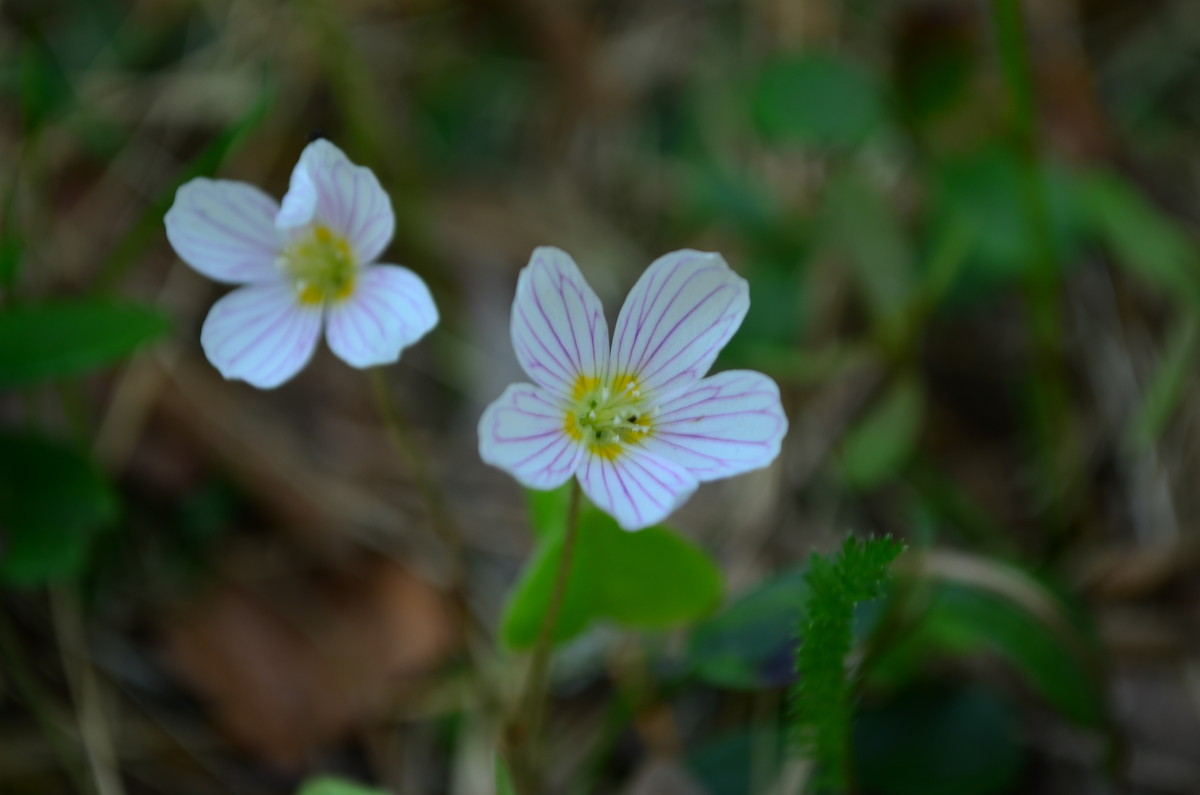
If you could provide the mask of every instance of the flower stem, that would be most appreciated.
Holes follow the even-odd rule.
[[[553,637],[565,599],[569,574],[578,536],[580,489],[577,481],[572,483],[564,538],[552,592],[532,653],[530,667],[523,692],[506,727],[505,740],[520,795],[530,795],[538,790],[537,777],[534,773],[534,750],[546,699],[546,682],[553,645]]]
[[[467,568],[465,562],[465,547],[461,531],[448,511],[441,492],[426,465],[424,456],[413,436],[410,427],[391,400],[382,368],[371,368],[368,373],[376,406],[394,446],[404,461],[430,514],[434,531],[445,548],[450,569],[448,590],[455,607],[460,612],[466,628],[485,635],[469,605]]]
[[[490,679],[487,661],[491,642],[489,629],[471,608],[469,597],[469,583],[464,541],[461,531],[448,511],[441,491],[425,463],[425,458],[412,433],[410,427],[393,403],[381,368],[372,368],[369,373],[374,401],[394,447],[404,460],[418,488],[430,514],[435,532],[447,553],[450,569],[447,589],[452,609],[457,612],[462,630],[466,658],[475,674],[469,681],[478,709],[485,714],[502,714],[503,702],[496,686]]]

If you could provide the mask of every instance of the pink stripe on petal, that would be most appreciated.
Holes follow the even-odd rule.
[[[778,386],[767,376],[751,371],[727,371],[703,379],[665,401],[654,416],[652,431],[641,443],[646,450],[684,467],[701,482],[727,477],[767,466],[777,457],[788,423],[782,407]]]
[[[275,264],[280,248],[280,236],[273,223],[278,207],[274,199],[253,186],[238,182],[197,178],[179,187],[172,205],[164,217],[167,237],[179,257],[197,271],[219,282],[240,284],[262,282],[279,278]]]
[[[325,224],[348,240],[360,265],[366,265],[375,261],[387,246],[394,232],[395,218],[390,199],[370,169],[353,164],[337,146],[324,139],[319,139],[306,146],[293,172],[288,192],[285,196],[275,223],[282,229],[302,227],[312,223]]]
[[[583,491],[593,503],[613,517],[623,529],[634,531],[662,522],[690,497],[699,484],[696,478],[683,467],[652,452],[643,446],[625,448],[614,460],[587,453],[579,473],[579,478]]]
[[[313,353],[320,333],[322,314],[320,308],[305,307],[297,302],[292,286],[285,282],[272,282],[240,288],[223,297],[211,309],[201,330],[201,343],[210,362],[228,379],[240,379],[260,388],[273,388],[288,380],[307,364]]]
[[[607,325],[601,304],[569,255],[557,248],[542,246],[533,252],[529,263],[521,272],[513,305],[511,334],[515,352],[526,373],[538,383],[560,395],[570,393],[580,375],[601,378],[605,373],[609,342]]]
[[[575,473],[583,453],[583,447],[564,431],[565,411],[553,397],[534,385],[514,383],[486,409],[480,420],[478,431],[480,456],[484,462],[506,471],[527,487],[542,490],[554,488],[565,482]]]
[[[664,394],[700,379],[710,368],[717,355],[740,325],[749,307],[748,286],[727,264],[719,254],[682,250],[665,255],[652,263],[631,291],[618,317],[610,366],[612,373],[634,375],[642,389]]]
[[[367,268],[359,272],[352,294],[346,299],[331,306],[329,310],[326,337],[331,350],[350,365],[361,368],[394,362],[398,359],[403,349],[415,343],[438,323],[438,311],[424,282],[409,269],[393,265],[380,265]]]

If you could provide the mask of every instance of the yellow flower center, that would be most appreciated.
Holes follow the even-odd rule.
[[[356,265],[348,240],[318,223],[299,235],[285,248],[279,259],[279,266],[292,278],[299,299],[303,304],[317,305],[327,302],[336,302],[349,296],[353,290],[356,273]]]
[[[606,384],[595,378],[581,376],[577,379],[572,395],[573,403],[566,413],[564,421],[566,431],[571,437],[584,443],[596,454],[611,460],[617,457],[625,446],[639,444],[652,430],[652,408],[646,403],[634,377],[630,375],[621,375]]]

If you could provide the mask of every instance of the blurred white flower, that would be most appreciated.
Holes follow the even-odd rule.
[[[551,489],[577,475],[585,495],[629,531],[661,522],[691,495],[700,482],[723,478],[766,466],[777,456],[787,425],[777,385],[768,377],[752,371],[730,371],[703,377],[742,321],[749,307],[748,287],[719,254],[680,250],[656,259],[633,288],[620,313],[611,347],[603,308],[570,256],[557,248],[538,248],[520,275],[511,320],[512,339],[519,362],[536,384],[512,384],[484,413],[478,425],[482,460],[507,471],[528,488]]]
[[[199,272],[219,282],[245,285],[221,298],[210,310],[201,331],[201,343],[209,360],[228,379],[242,379],[259,388],[274,388],[295,375],[311,359],[323,327],[331,351],[352,366],[362,368],[396,361],[402,350],[422,337],[438,323],[438,311],[424,282],[414,272],[399,266],[373,264],[393,236],[395,218],[390,200],[369,168],[354,165],[338,147],[323,139],[307,145],[291,176],[290,187],[281,204],[249,183],[199,178],[182,185],[165,217],[167,237],[180,258]]]

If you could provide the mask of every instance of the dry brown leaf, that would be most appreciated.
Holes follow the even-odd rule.
[[[398,563],[376,557],[361,567],[353,579],[300,572],[273,581],[250,584],[223,584],[173,616],[164,633],[170,659],[182,677],[209,702],[215,720],[237,743],[269,762],[286,767],[298,765],[313,752],[336,741],[355,726],[381,716],[383,707],[452,654],[460,642],[453,612],[442,593]]]

